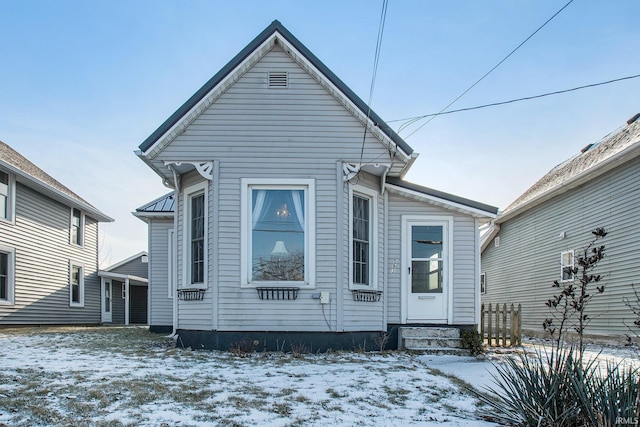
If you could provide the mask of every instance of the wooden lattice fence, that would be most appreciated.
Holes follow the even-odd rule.
[[[507,304],[487,305],[483,303],[481,306],[481,314],[480,331],[484,341],[491,347],[507,347],[521,345],[521,304],[518,304],[517,309],[512,303],[508,309]]]

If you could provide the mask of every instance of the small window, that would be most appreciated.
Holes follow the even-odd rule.
[[[486,273],[482,273],[480,277],[480,284],[481,294],[486,294]]]
[[[288,72],[272,72],[274,71],[268,73],[268,88],[284,88],[288,87]]]
[[[0,219],[11,220],[12,218],[12,182],[11,178],[8,173],[0,171]]]
[[[76,208],[72,208],[71,217],[71,224],[70,228],[71,236],[71,243],[76,244],[74,245],[82,246],[83,242],[83,216],[80,210]]]
[[[0,246],[0,305],[12,305],[14,302],[13,282],[14,260],[14,249],[8,247]]]
[[[81,265],[70,263],[70,306],[84,307],[84,279],[83,266]]]
[[[561,281],[570,281],[574,280],[574,275],[573,271],[574,265],[574,251],[566,251],[561,253]]]

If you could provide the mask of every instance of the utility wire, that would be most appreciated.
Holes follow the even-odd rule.
[[[496,69],[518,50],[521,47],[544,27],[575,0],[569,0],[566,4],[546,21],[531,34],[506,56],[492,68],[468,88],[442,109],[439,113],[432,116],[424,123],[404,138],[407,139],[433,120],[436,117],[444,112],[456,102],[460,99]],[[415,121],[405,124],[399,128],[398,133],[403,129],[416,122]]]
[[[610,80],[602,82],[585,85],[563,90],[555,91],[537,95],[513,99],[507,101],[503,101],[458,109],[445,111],[413,117],[387,121],[387,123],[398,122],[409,122],[414,123],[419,120],[430,117],[480,109],[497,106],[518,102],[540,98],[548,96],[561,94],[588,88],[590,88],[636,78],[640,77],[640,73],[639,75],[634,75]]]
[[[379,27],[374,58],[374,62],[368,103],[367,120],[365,120],[365,125],[361,149],[360,162],[361,165],[363,159],[366,135],[368,129],[367,125],[369,117],[370,117],[373,94],[377,72],[378,67],[385,22],[388,4],[388,0],[383,0],[382,10],[380,18]]]

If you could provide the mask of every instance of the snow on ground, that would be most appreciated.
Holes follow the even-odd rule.
[[[284,426],[310,426],[341,425],[379,426],[416,425],[487,426],[496,425],[477,418],[476,401],[458,382],[439,371],[437,360],[425,360],[423,356],[404,353],[334,353],[296,357],[279,353],[256,354],[243,358],[224,352],[196,351],[174,348],[173,341],[150,333],[144,328],[35,328],[0,331],[0,425],[177,426],[245,425]],[[463,366],[476,366],[473,358],[453,358]]]
[[[491,350],[485,358],[415,354],[401,352],[381,353],[344,352],[296,357],[280,353],[255,353],[243,358],[226,352],[196,351],[175,348],[174,340],[149,333],[146,328],[110,328],[32,328],[0,331],[0,426],[123,426],[255,426],[433,426],[491,426],[496,424],[477,418],[477,401],[466,391],[467,383],[479,389],[493,384],[492,372],[510,355],[510,351]],[[586,356],[640,366],[638,355],[631,350],[617,347],[590,347]],[[545,345],[543,341],[531,341],[515,351],[535,354],[535,349]]]

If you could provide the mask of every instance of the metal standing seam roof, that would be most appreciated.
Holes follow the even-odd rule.
[[[136,212],[141,213],[166,213],[170,212],[172,213],[176,210],[174,209],[175,201],[174,192],[171,192],[152,201],[136,209]]]
[[[503,216],[518,210],[526,209],[528,204],[532,203],[544,195],[554,192],[569,182],[597,169],[610,159],[635,145],[640,145],[640,119],[630,123],[620,130],[606,137],[597,143],[588,145],[578,154],[556,166],[521,195],[503,211]]]
[[[25,157],[4,142],[0,141],[0,163],[4,163],[20,172],[25,176],[34,181],[40,183],[46,188],[50,188],[63,195],[67,199],[71,200],[81,207],[89,208],[102,221],[114,221],[81,197],[52,177]]]
[[[352,102],[366,115],[368,114],[371,121],[399,147],[408,155],[413,154],[413,149],[380,118],[374,111],[370,110],[367,104],[363,101],[323,63],[278,21],[276,19],[194,94],[139,146],[141,152],[146,152],[160,138],[179,121],[229,74],[238,66],[254,51],[276,31],[280,34],[311,63]]]

